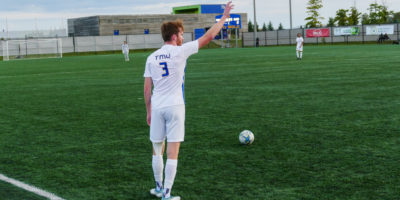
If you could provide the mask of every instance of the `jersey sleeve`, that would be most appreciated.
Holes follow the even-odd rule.
[[[146,63],[144,75],[144,77],[151,77],[150,67],[150,63],[148,59],[146,62]]]
[[[187,58],[192,55],[198,53],[199,47],[199,45],[198,40],[194,40],[196,41],[192,41],[184,44],[182,46],[184,50],[185,57]]]

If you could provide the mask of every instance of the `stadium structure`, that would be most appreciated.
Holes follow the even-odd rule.
[[[120,35],[153,34],[159,34],[161,24],[165,21],[170,21],[178,19],[183,19],[185,26],[185,32],[194,32],[195,29],[206,29],[215,24],[215,18],[223,13],[224,9],[224,4],[214,4],[210,5],[196,5],[177,7],[173,8],[172,14],[133,15],[101,15],[84,17],[78,18],[68,19],[68,36],[101,36]],[[241,18],[242,28],[239,32],[247,32],[247,13],[238,13]]]

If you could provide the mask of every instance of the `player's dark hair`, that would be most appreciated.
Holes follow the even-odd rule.
[[[179,34],[180,29],[184,32],[183,21],[178,19],[178,20],[170,22],[164,22],[161,27],[161,31],[164,42],[172,41],[171,40],[172,36],[175,34]]]

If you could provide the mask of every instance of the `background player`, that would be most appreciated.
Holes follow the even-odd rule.
[[[184,29],[182,21],[167,22],[162,25],[161,30],[164,42],[164,46],[149,56],[146,63],[145,74],[144,93],[147,112],[147,122],[150,127],[150,139],[153,144],[153,152],[152,165],[156,184],[156,188],[150,190],[151,194],[163,199],[174,200],[181,200],[178,196],[175,197],[171,196],[171,191],[174,181],[177,169],[177,165],[180,143],[184,141],[184,128],[185,114],[184,91],[184,76],[186,64],[186,60],[193,54],[197,53],[200,48],[208,44],[220,31],[233,8],[233,4],[228,2],[221,20],[209,29],[206,34],[197,40],[183,44],[183,33]],[[163,163],[164,143],[167,138],[167,160],[165,166],[165,179],[163,184],[163,175],[164,161]],[[154,90],[151,89],[154,84]]]
[[[301,60],[302,59],[303,51],[304,40],[300,32],[299,34],[298,32],[296,41],[297,43],[296,49],[297,55],[297,60]]]
[[[122,53],[124,54],[125,60],[125,61],[129,61],[129,47],[127,43],[127,41],[124,41],[123,45],[122,43]]]

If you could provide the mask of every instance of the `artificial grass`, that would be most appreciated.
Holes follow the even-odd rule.
[[[359,45],[339,46],[305,46],[303,61],[297,61],[294,47],[279,47],[203,50],[189,59],[186,74],[185,90],[186,104],[186,136],[181,148],[177,177],[172,193],[186,199],[393,199],[400,197],[399,177],[400,145],[400,78],[398,46]],[[75,56],[57,59],[12,61],[0,63],[0,172],[56,194],[66,199],[153,199],[147,191],[154,186],[151,165],[151,144],[149,140],[143,96],[143,75],[146,58],[151,52],[131,54],[131,62],[124,62],[122,55]],[[238,134],[246,128],[255,133],[255,142],[249,146],[241,146],[238,142]],[[0,196],[7,196],[7,192],[0,192]]]

